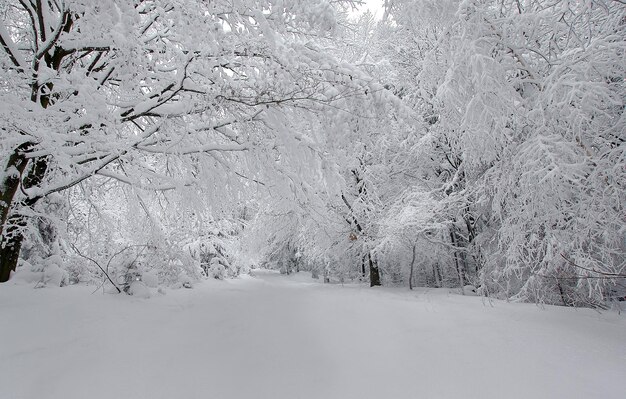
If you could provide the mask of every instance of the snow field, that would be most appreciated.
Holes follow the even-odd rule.
[[[0,292],[0,397],[9,399],[53,398],[186,398],[257,398],[262,399],[331,398],[622,398],[626,388],[626,316],[614,313],[507,303],[449,294],[447,290],[407,290],[319,284],[304,274],[286,277],[270,272],[256,271],[255,276],[225,281],[206,281],[189,290],[168,290],[166,295],[155,294],[149,299],[89,292],[94,288],[77,286],[55,289],[33,289],[28,285],[4,284]]]

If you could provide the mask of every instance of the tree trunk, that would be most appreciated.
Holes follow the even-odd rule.
[[[364,281],[366,276],[366,259],[367,255],[366,255],[364,256],[363,256],[361,264],[361,273],[362,281]]]
[[[14,198],[20,185],[20,178],[28,162],[22,153],[26,148],[28,144],[23,144],[17,147],[8,159],[7,163],[4,167],[5,179],[1,182],[0,191],[0,231],[0,283],[8,281],[11,272],[16,269],[22,238],[18,228],[15,224],[16,220],[10,217],[10,213]]]
[[[441,271],[439,265],[439,263],[435,263],[433,266],[433,274],[435,282],[437,288],[441,288],[443,285],[443,279]]]
[[[8,227],[6,233],[7,237],[2,239],[2,247],[0,251],[0,283],[9,281],[11,272],[16,270],[23,239],[22,234],[18,226],[13,225]]]
[[[409,285],[410,290],[414,289],[413,288],[414,265],[415,264],[416,256],[415,252],[416,250],[416,244],[415,242],[412,248],[412,257],[410,265]]]
[[[465,213],[464,218],[466,226],[468,233],[468,246],[473,242],[477,235],[476,220],[470,210],[469,204],[465,208]],[[477,276],[480,270],[480,265],[479,260],[475,257],[473,257],[474,261],[474,271]],[[465,259],[466,271],[470,270],[467,264],[467,259]]]
[[[367,254],[368,258],[370,275],[370,287],[377,286],[381,286],[382,284],[381,285],[380,271],[378,267],[372,259],[371,252]]]
[[[3,233],[8,219],[11,206],[15,195],[20,185],[20,178],[28,162],[22,153],[27,147],[26,143],[21,145],[22,146],[17,147],[9,157],[6,165],[4,165],[4,181],[1,182],[0,189],[0,235]]]
[[[0,182],[0,246],[0,283],[8,281],[11,272],[16,270],[23,239],[22,228],[25,224],[23,216],[11,215],[17,208],[14,203],[20,185],[27,189],[39,185],[46,174],[48,167],[48,157],[33,158],[29,161],[24,155],[36,144],[28,142],[24,142],[14,149],[4,168],[5,177]],[[43,61],[37,58],[33,63],[33,79],[30,88],[30,100],[45,110],[52,102],[53,82],[42,83],[46,90],[41,90],[39,78],[40,67],[43,63],[48,68],[58,72],[61,68],[64,59],[69,53],[57,45],[56,40],[51,41],[52,47],[43,53]],[[49,17],[41,4],[32,4],[32,10],[37,16],[44,35],[44,19]],[[74,22],[71,14],[67,11],[60,21],[64,32],[70,32]],[[21,206],[32,207],[40,198],[36,197],[23,200]],[[24,175],[27,166],[29,171]]]
[[[465,295],[464,290],[465,283],[464,268],[463,262],[459,259],[459,255],[458,250],[454,249],[454,259],[456,268],[458,275],[462,295]],[[453,231],[454,227],[450,228],[450,236],[451,242],[454,247],[457,247],[457,243],[456,236],[455,232]]]
[[[11,168],[15,168],[18,173],[9,173],[8,177],[4,179],[4,189],[0,194],[0,215],[2,219],[0,243],[0,283],[8,281],[11,272],[16,270],[23,239],[22,229],[26,224],[24,217],[19,215],[11,215],[15,205],[14,201],[20,185],[20,178],[27,164],[31,165],[22,184],[26,189],[40,184],[47,170],[47,158],[39,158],[29,163],[21,152],[27,148],[28,144],[24,144],[14,150],[4,170],[11,172]],[[27,198],[20,202],[20,206],[33,207],[40,198],[35,198]]]

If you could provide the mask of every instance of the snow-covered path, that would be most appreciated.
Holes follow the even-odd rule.
[[[622,398],[626,388],[626,317],[612,313],[556,308],[541,309],[529,304],[483,303],[481,298],[450,295],[444,290],[414,291],[321,285],[300,275],[288,278],[262,271],[255,278],[205,282],[190,290],[176,290],[146,300],[116,295],[89,294],[88,287],[34,290],[28,287],[6,284],[0,287],[0,397],[9,399],[28,398],[211,398],[295,399],[300,398]]]

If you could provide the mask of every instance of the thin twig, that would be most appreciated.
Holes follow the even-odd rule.
[[[76,253],[83,258],[88,260],[92,262],[97,265],[111,283],[117,289],[118,293],[122,293],[122,291],[113,281],[105,270],[98,262],[91,258],[87,256],[82,254],[74,244],[70,243],[71,246]]]
[[[603,276],[605,276],[605,278],[626,278],[626,274],[613,273],[609,273],[583,267],[579,265],[578,265],[569,259],[562,253],[561,252],[561,257],[567,261],[567,262],[576,267],[590,272],[599,274]]]

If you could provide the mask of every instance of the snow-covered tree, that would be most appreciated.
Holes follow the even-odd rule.
[[[332,102],[351,92],[346,83],[356,84],[357,79],[349,79],[349,68],[335,63],[334,58],[314,43],[330,38],[336,23],[334,7],[351,2],[303,1],[284,2],[256,1],[228,2],[133,0],[116,1],[64,0],[51,2],[24,0],[0,2],[1,80],[2,189],[0,207],[2,242],[0,257],[0,281],[6,281],[16,265],[30,208],[43,199],[99,175],[150,190],[190,187],[219,173],[233,179],[248,178],[236,153],[261,153],[269,156],[255,158],[255,170],[271,167],[277,140],[284,138],[274,130],[282,108],[315,108]]]
[[[455,262],[461,262],[460,277],[476,272],[485,292],[511,297],[564,304],[600,304],[625,267],[623,201],[625,190],[619,179],[623,176],[624,133],[624,17],[626,9],[620,2],[606,1],[581,2],[555,1],[492,1],[439,2],[400,0],[387,2],[388,42],[399,44],[385,52],[404,84],[402,92],[411,94],[407,104],[422,114],[427,128],[415,149],[423,163],[418,173],[424,182],[414,187],[413,199],[428,191],[440,201],[438,221],[448,220],[449,246]],[[407,47],[420,57],[406,59]]]

